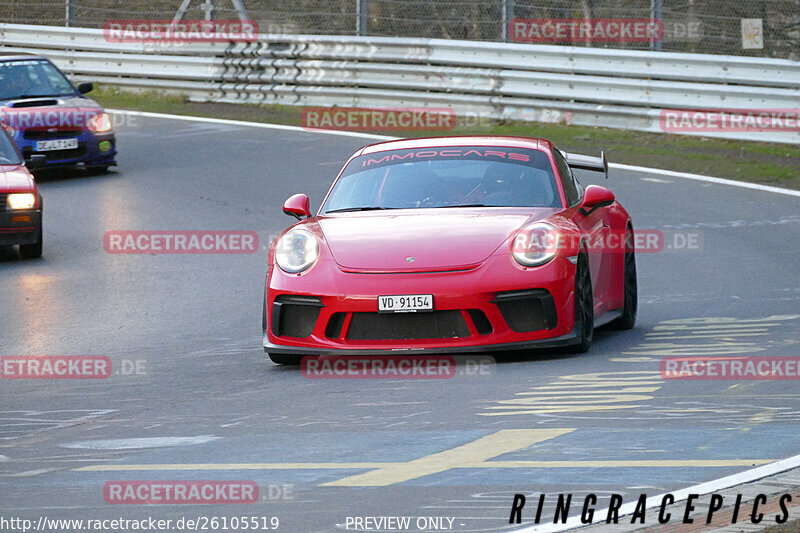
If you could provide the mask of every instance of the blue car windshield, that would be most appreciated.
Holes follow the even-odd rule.
[[[30,60],[0,61],[0,100],[8,100],[25,98],[71,96],[76,94],[75,88],[55,66],[46,59],[32,59]]]
[[[385,209],[448,208],[467,207],[561,207],[561,201],[557,191],[553,170],[547,155],[543,151],[522,148],[465,146],[461,147],[439,147],[386,151],[360,156],[351,160],[335,184],[323,208],[323,213]]]
[[[0,130],[0,165],[4,165],[13,164],[15,165],[23,163],[13,142],[4,131]]]

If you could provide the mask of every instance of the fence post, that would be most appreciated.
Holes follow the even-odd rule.
[[[655,20],[660,21],[663,26],[662,13],[662,0],[651,0],[651,21]],[[652,51],[659,51],[662,49],[662,45],[661,40],[651,39],[651,43],[650,43]],[[663,38],[663,31],[662,33],[662,40]]]
[[[514,17],[514,0],[501,0],[501,15],[502,25],[501,40],[504,42],[510,42],[509,25]]]
[[[367,36],[367,23],[368,13],[367,0],[356,0],[357,5],[356,20],[356,31],[358,36]]]
[[[75,27],[75,14],[76,4],[77,0],[65,0],[65,27]]]

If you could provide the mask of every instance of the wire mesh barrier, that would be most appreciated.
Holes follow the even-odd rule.
[[[26,24],[45,24],[100,28],[110,20],[170,20],[179,13],[186,20],[247,18],[257,22],[261,33],[388,36],[490,41],[531,42],[560,45],[786,58],[800,61],[800,0],[425,0],[295,0],[291,2],[272,0],[0,0],[0,22]],[[657,26],[656,34],[638,38],[632,21],[653,21]]]

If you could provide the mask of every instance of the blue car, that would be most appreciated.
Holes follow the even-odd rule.
[[[44,156],[40,168],[67,166],[82,164],[90,171],[103,172],[115,164],[116,146],[110,118],[98,103],[84,95],[94,89],[91,83],[72,84],[57,67],[46,58],[38,55],[15,53],[0,53],[0,121],[16,143],[27,162],[35,155]]]

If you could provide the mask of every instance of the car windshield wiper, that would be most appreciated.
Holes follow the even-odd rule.
[[[454,205],[438,206],[441,208],[458,208],[479,207],[495,207],[493,206],[489,206],[485,204],[477,203],[474,203],[470,204],[458,204]]]
[[[325,214],[332,213],[348,212],[361,211],[384,210],[391,209],[396,209],[391,207],[369,206],[362,206],[360,207],[356,207],[342,208],[333,210],[329,210],[325,212]]]

